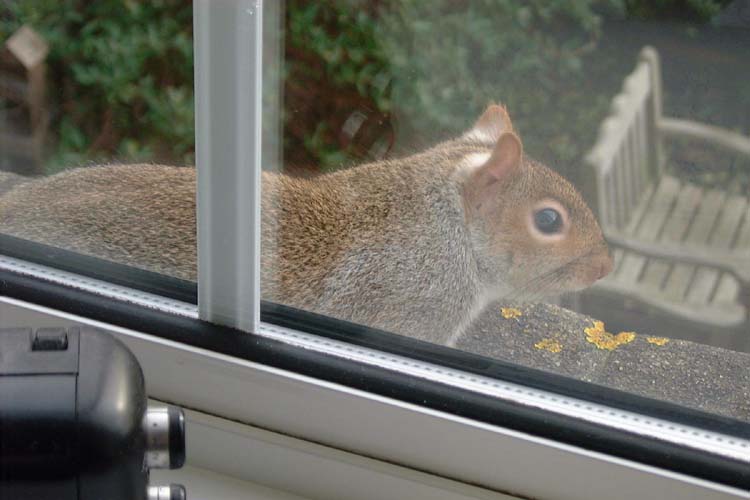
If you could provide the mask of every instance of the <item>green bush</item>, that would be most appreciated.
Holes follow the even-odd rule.
[[[356,110],[381,112],[386,110],[389,102],[383,82],[387,82],[389,77],[387,54],[380,47],[377,32],[379,1],[368,2],[325,0],[312,2],[307,0],[288,0],[286,4],[285,23],[284,140],[284,155],[287,163],[298,165],[317,165],[324,170],[340,167],[362,158],[353,147],[340,140],[340,129],[349,114]]]
[[[51,162],[52,168],[73,165],[89,160],[119,158],[128,160],[155,159],[166,161],[191,161],[194,139],[193,112],[192,9],[190,0],[152,0],[148,2],[107,0],[36,0],[3,3],[0,9],[0,39],[5,39],[23,24],[28,24],[47,40],[50,46],[48,98],[53,112],[52,130],[58,137]]]
[[[375,157],[415,150],[464,131],[492,100],[506,104],[529,152],[574,178],[582,174],[580,159],[593,142],[597,128],[624,76],[633,66],[635,49],[622,50],[621,57],[599,51],[603,20],[628,16],[672,19],[683,6],[691,19],[708,19],[728,0],[558,0],[287,0],[285,6],[283,147],[285,163],[332,169]],[[113,159],[191,163],[194,147],[192,33],[192,8],[190,0],[97,0],[28,0],[0,3],[0,37],[4,39],[23,24],[29,24],[49,41],[49,98],[53,115],[52,129],[56,136],[50,168]],[[355,111],[366,117],[364,133],[353,139],[341,133],[347,120]]]
[[[331,170],[369,157],[355,145],[348,144],[339,136],[343,121],[353,108],[392,124],[397,139],[393,154],[420,149],[440,139],[461,133],[491,101],[505,102],[529,152],[577,181],[586,174],[579,161],[594,142],[597,129],[625,75],[632,70],[639,47],[653,38],[653,29],[625,45],[621,27],[617,39],[601,43],[604,22],[624,19],[709,21],[729,0],[563,0],[552,2],[545,0],[383,0],[374,2],[331,0],[316,1],[293,0],[287,3],[288,37],[286,99],[286,157],[297,163],[313,163]],[[687,26],[669,33],[674,36],[692,32]],[[662,26],[661,21],[640,26]],[[703,86],[692,91],[706,92]]]
[[[491,100],[506,103],[530,151],[555,164],[568,164],[578,159],[588,142],[579,139],[580,122],[591,130],[602,115],[608,98],[588,91],[584,57],[595,47],[601,26],[600,10],[619,10],[619,0],[475,0],[471,1],[443,0],[318,1],[290,0],[286,3],[285,157],[292,163],[308,163],[332,169],[360,159],[363,155],[340,139],[340,128],[352,110],[361,110],[387,124],[375,134],[395,128],[396,151],[421,147],[464,130]],[[52,128],[59,135],[52,163],[71,165],[87,160],[120,157],[129,160],[190,161],[193,149],[192,28],[190,1],[182,0],[132,1],[38,0],[5,4],[0,21],[0,35],[5,37],[26,22],[50,42],[50,98],[56,113]]]
[[[607,105],[608,98],[590,87],[591,79],[586,67],[586,56],[596,48],[602,21],[600,10],[618,10],[618,1],[566,0],[551,2],[540,0],[483,0],[468,2],[444,0],[427,3],[416,0],[402,0],[391,10],[385,12],[381,25],[381,38],[390,57],[394,78],[392,99],[394,110],[400,121],[416,132],[438,130],[445,135],[453,135],[465,129],[492,100],[506,104],[528,150],[550,164],[564,166],[578,159],[586,142],[579,137],[581,128],[594,129]]]
[[[351,163],[336,133],[342,122],[337,105],[384,117],[394,125],[397,142],[395,152],[420,148],[465,130],[491,101],[505,102],[530,151],[555,165],[570,165],[582,156],[607,105],[608,97],[593,89],[585,67],[586,56],[596,47],[602,24],[602,12],[620,14],[620,0],[564,0],[556,2],[541,0],[431,0],[385,0],[363,4],[330,0],[318,2],[293,1],[289,3],[287,63],[289,67],[286,94],[292,96],[293,110],[307,110],[316,126],[301,137],[287,137],[286,150],[306,149],[309,161],[321,163],[325,169]],[[584,141],[579,137],[581,127],[592,132]],[[307,81],[295,98],[296,84]]]

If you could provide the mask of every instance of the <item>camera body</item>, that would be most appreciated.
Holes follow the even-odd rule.
[[[149,468],[179,468],[185,462],[184,417],[181,410],[175,407],[148,407],[143,373],[135,357],[121,342],[109,335],[90,327],[32,329],[28,328],[0,329],[0,498],[47,500],[148,500],[176,500],[186,498],[182,486],[148,487]]]

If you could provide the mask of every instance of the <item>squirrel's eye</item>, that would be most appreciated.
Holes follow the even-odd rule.
[[[563,220],[561,215],[557,210],[550,208],[544,208],[534,213],[534,222],[537,229],[544,234],[551,234],[558,233],[561,229]]]

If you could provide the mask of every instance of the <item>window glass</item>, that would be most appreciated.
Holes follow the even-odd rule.
[[[750,343],[747,290],[750,249],[750,162],[748,65],[744,63],[750,43],[750,24],[742,2],[563,1],[559,2],[353,1],[306,2],[286,1],[283,73],[283,144],[274,154],[282,157],[283,173],[263,173],[263,294],[266,299],[422,340],[747,420],[747,406],[735,396],[747,392]]]
[[[0,229],[3,233],[185,279],[195,279],[194,168],[177,168],[194,163],[192,2],[183,0],[144,2],[106,0],[101,2],[57,1],[4,2],[0,9],[0,189]],[[49,181],[34,178],[54,175]]]
[[[743,2],[545,1],[292,0],[265,3],[261,289],[265,300],[376,328],[413,339],[581,379],[747,421],[750,356],[749,296],[750,222],[750,67],[745,62],[750,42],[750,24]],[[0,75],[0,233],[187,280],[196,281],[192,12],[190,1],[153,2],[16,2],[3,4],[0,28],[3,44]]]

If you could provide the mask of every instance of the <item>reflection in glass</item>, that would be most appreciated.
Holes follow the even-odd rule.
[[[738,2],[711,0],[675,9],[670,2],[567,0],[557,2],[418,0],[266,2],[264,45],[264,105],[262,286],[264,298],[469,351],[736,417],[747,417],[746,406],[734,399],[718,401],[682,389],[704,387],[711,394],[738,394],[726,383],[749,384],[748,263],[750,248],[749,64],[750,28]],[[4,3],[0,31],[4,44],[0,112],[0,231],[194,281],[195,243],[191,5],[186,1],[151,3],[94,2],[75,10],[44,2]],[[63,175],[30,181],[25,174],[64,171]],[[579,293],[549,298],[549,294],[591,286]],[[614,262],[610,265],[599,228],[609,242]],[[9,43],[15,35],[25,41],[21,50]],[[674,366],[690,383],[674,380]],[[563,178],[577,187],[590,210]],[[26,26],[37,35],[17,35]],[[27,149],[25,158],[9,144]],[[499,195],[516,185],[514,196]]]

